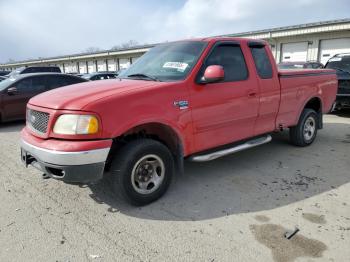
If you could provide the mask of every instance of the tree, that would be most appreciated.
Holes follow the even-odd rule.
[[[118,45],[113,46],[111,49],[112,50],[124,49],[133,47],[138,45],[138,42],[135,40],[130,40],[128,41]]]
[[[95,53],[101,51],[101,49],[97,47],[90,47],[86,49],[85,52],[88,53]]]

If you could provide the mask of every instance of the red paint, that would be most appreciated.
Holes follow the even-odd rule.
[[[185,156],[201,151],[261,134],[278,130],[280,125],[287,127],[295,125],[305,104],[311,99],[316,97],[321,100],[323,113],[329,112],[336,95],[337,87],[337,79],[334,70],[302,70],[278,72],[277,68],[270,50],[265,46],[273,67],[273,77],[269,79],[261,79],[257,74],[252,56],[248,45],[249,39],[229,38],[208,38],[200,40],[208,42],[208,45],[190,74],[185,80],[177,82],[159,82],[135,80],[111,80],[90,82],[62,88],[39,95],[30,100],[28,107],[50,113],[49,131],[46,135],[41,137],[27,129],[22,131],[22,138],[38,146],[50,149],[65,150],[72,148],[78,151],[78,142],[91,148],[97,148],[102,145],[95,140],[116,138],[136,126],[149,123],[160,123],[168,126],[177,134],[183,145]],[[195,80],[203,61],[213,45],[219,41],[235,41],[240,43],[249,73],[248,79],[242,81],[205,84],[197,84]],[[94,114],[98,117],[102,130],[98,134],[91,136],[58,136],[52,132],[54,122],[61,113],[77,113]],[[189,105],[187,109],[181,109],[174,105],[174,101],[188,101]],[[327,75],[307,76],[294,76],[302,74],[314,74],[319,72],[332,73]],[[223,73],[217,68],[209,73],[217,75]]]

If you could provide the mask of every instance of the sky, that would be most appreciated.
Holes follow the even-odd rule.
[[[123,43],[133,40],[141,44],[149,44],[188,38],[227,34],[299,24],[337,19],[350,18],[350,0],[328,0],[212,0],[99,0],[0,0],[0,64],[13,60],[22,60],[80,53],[91,47],[96,47],[104,50]]]

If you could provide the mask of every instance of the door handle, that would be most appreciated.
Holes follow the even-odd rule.
[[[7,94],[11,96],[11,95],[15,95],[19,92],[18,91],[16,87],[12,87],[7,90]]]
[[[248,97],[254,97],[258,94],[255,92],[249,92],[248,95]]]

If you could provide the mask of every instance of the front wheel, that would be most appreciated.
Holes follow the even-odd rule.
[[[172,155],[167,147],[160,142],[150,139],[139,139],[130,142],[120,149],[114,159],[111,166],[111,174],[114,181],[113,188],[116,194],[120,195],[129,202],[134,205],[144,205],[153,202],[162,196],[166,191],[169,186],[174,170],[174,163]]]
[[[298,123],[297,126],[290,128],[290,140],[292,144],[303,147],[312,144],[315,139],[317,134],[318,124],[318,116],[316,112],[312,109],[305,108],[307,109],[304,109],[301,115]]]

